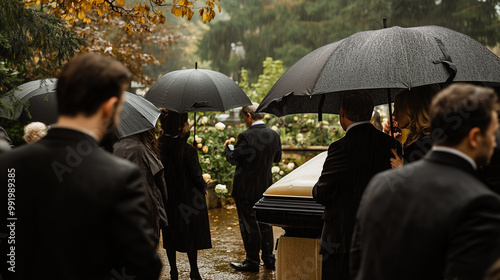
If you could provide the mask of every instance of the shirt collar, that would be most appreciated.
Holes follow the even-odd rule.
[[[254,122],[253,122],[251,126],[262,124],[265,124],[263,120],[258,120]]]
[[[475,161],[470,157],[464,153],[456,149],[450,147],[440,146],[433,146],[432,149],[434,151],[445,152],[453,154],[460,157],[464,159],[471,164],[474,170],[477,170],[477,165]]]
[[[352,128],[359,125],[363,124],[370,123],[370,121],[363,121],[359,122],[356,122],[352,124],[346,129],[346,133]]]

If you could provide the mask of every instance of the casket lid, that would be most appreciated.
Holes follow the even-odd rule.
[[[325,160],[327,156],[327,151],[324,151],[303,164],[272,185],[268,188],[264,194],[264,196],[283,197],[291,197],[312,198],[312,189],[318,180],[321,174]]]

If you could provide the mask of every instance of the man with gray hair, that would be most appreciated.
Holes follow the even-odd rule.
[[[312,195],[317,202],[325,206],[323,217],[324,223],[321,238],[320,252],[323,256],[322,269],[322,279],[334,279],[338,280],[349,279],[349,258],[350,244],[355,222],[355,217],[362,194],[369,181],[376,173],[390,168],[390,150],[398,145],[396,140],[375,128],[370,122],[374,107],[374,102],[370,93],[363,91],[342,93],[339,116],[341,125],[346,132],[344,137],[330,145],[321,175],[313,190]]]
[[[248,129],[238,135],[238,139],[233,148],[229,139],[225,143],[225,152],[227,161],[236,166],[233,182],[232,196],[235,201],[238,214],[240,229],[246,253],[246,259],[241,263],[232,262],[231,267],[239,271],[258,272],[260,263],[259,252],[262,249],[262,259],[267,269],[275,270],[275,257],[273,253],[273,232],[271,226],[257,221],[253,208],[254,204],[261,198],[266,190],[272,183],[272,176],[271,171],[272,163],[281,161],[281,144],[279,134],[271,129],[262,121],[264,114],[255,112],[259,104],[253,102],[253,105],[242,107],[241,114]]]
[[[380,173],[373,178],[366,189],[359,208],[351,255],[351,266],[353,279],[387,280],[396,279],[458,279],[462,280],[483,279],[489,266],[500,257],[500,198],[485,186],[476,176],[477,166],[488,165],[496,145],[495,134],[498,129],[498,113],[499,106],[496,94],[492,89],[466,84],[454,84],[444,89],[433,99],[430,110],[431,126],[431,135],[435,144],[429,153],[423,159],[396,169]]]

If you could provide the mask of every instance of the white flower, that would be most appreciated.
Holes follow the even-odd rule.
[[[296,116],[292,119],[294,119],[294,121],[298,121],[298,117]]]
[[[280,175],[284,175],[284,171],[280,171],[279,173]]]
[[[278,173],[280,170],[281,169],[277,166],[273,166],[271,170],[272,173]]]
[[[195,141],[198,143],[202,142],[203,138],[198,137],[198,135],[195,135]]]
[[[204,124],[206,124],[208,121],[208,117],[204,116],[201,118],[201,123]]]
[[[272,130],[277,131],[278,131],[278,127],[274,125],[274,126],[271,127]]]
[[[328,121],[322,121],[322,125],[326,126],[330,124],[329,123]]]
[[[298,142],[302,142],[304,139],[304,135],[300,133],[298,133],[296,137],[296,139]]]
[[[203,174],[202,176],[205,182],[207,182],[211,179],[211,175],[207,173]]]
[[[217,122],[219,123],[215,124],[215,128],[217,128],[219,130],[224,130],[225,126],[222,122]]]
[[[226,185],[218,184],[217,186],[216,184],[215,191],[217,193],[227,193],[228,191],[226,187]]]
[[[315,121],[312,119],[308,119],[307,122],[309,124],[314,124]]]
[[[294,168],[294,164],[295,163],[291,162],[289,164],[288,162],[287,168],[291,170]]]

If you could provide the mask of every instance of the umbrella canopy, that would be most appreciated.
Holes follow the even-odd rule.
[[[13,106],[14,110],[7,112],[2,112],[0,117],[17,119],[26,123],[36,121],[42,122],[48,125],[57,122],[58,115],[57,110],[56,85],[57,79],[43,79],[29,82],[19,86],[19,90],[14,91],[14,93],[2,97],[0,101]],[[115,129],[114,133],[119,139],[154,128],[161,112],[150,102],[139,96],[129,92],[125,92],[123,105],[121,110],[118,127]],[[27,112],[22,107],[18,105],[23,103],[28,103]]]
[[[185,70],[179,70],[170,72],[160,78],[146,93],[145,98],[157,106],[180,113],[193,112],[216,111],[224,112],[230,109],[252,104],[243,90],[232,80],[228,76],[216,71],[201,69],[189,69]]]
[[[57,102],[55,96],[51,97],[55,92],[56,83],[57,79],[51,78],[47,79],[42,79],[28,82],[21,85],[11,94],[7,94],[1,97],[0,101],[11,108],[5,109],[0,112],[0,117],[12,119],[17,119],[24,122],[39,121],[47,124],[54,123],[57,119]],[[24,108],[24,103],[28,103],[27,112]],[[38,104],[32,106],[30,104]]]
[[[338,113],[340,102],[340,93],[348,91],[365,89],[371,91],[376,105],[388,102],[388,89],[390,89],[391,100],[401,91],[419,86],[452,82],[471,82],[494,86],[500,85],[500,58],[478,42],[462,33],[438,26],[426,26],[410,28],[396,27],[356,33],[342,40],[326,45],[311,52],[298,61],[286,72],[279,79],[261,102],[258,111],[273,113],[277,116],[299,113]]]

